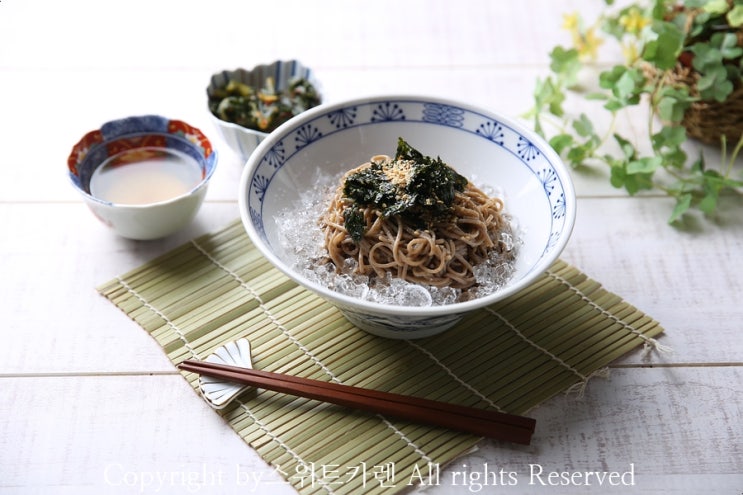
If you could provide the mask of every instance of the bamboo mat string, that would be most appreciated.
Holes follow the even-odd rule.
[[[461,378],[453,371],[442,362],[432,353],[422,346],[409,339],[406,343],[425,355],[440,367],[446,374],[450,376],[458,383],[488,404],[492,408],[500,412],[504,412],[504,410],[484,394],[479,391],[472,385]]]
[[[201,359],[199,353],[193,349],[185,335],[168,317],[148,302],[123,279],[119,275],[116,279],[129,293],[142,303],[143,306],[161,318],[166,323],[168,327],[176,333],[186,349],[190,352],[192,357],[196,359]]]
[[[484,310],[493,315],[497,318],[512,331],[523,341],[556,362],[561,366],[578,376],[582,383],[588,383],[589,377],[581,373],[576,369],[548,350],[533,341],[527,337],[515,326],[498,312],[487,306]]]
[[[270,428],[265,425],[251,410],[244,402],[238,399],[236,401],[240,407],[253,421],[255,425],[284,450],[306,470],[311,469],[311,464],[308,464],[303,458],[281,439],[281,437],[272,432]],[[330,485],[324,479],[320,478],[318,482],[329,495],[335,495],[335,492]]]
[[[564,278],[548,269],[546,272],[548,276],[558,281],[569,288],[573,292],[580,296],[580,298],[603,315],[621,325],[626,329],[636,335],[644,341],[643,348],[643,356],[646,357],[654,349],[662,353],[672,353],[673,349],[658,342],[657,339],[647,336],[633,327],[602,308],[589,298],[579,289],[573,285]]]

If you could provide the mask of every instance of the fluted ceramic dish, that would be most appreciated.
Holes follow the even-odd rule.
[[[235,80],[255,88],[261,88],[265,83],[267,77],[273,77],[278,92],[285,89],[293,78],[305,78],[319,91],[319,84],[312,70],[297,60],[288,60],[284,61],[275,61],[269,64],[258,65],[250,69],[240,68],[232,70],[223,70],[212,75],[207,90],[207,100],[212,97],[216,89],[225,87],[230,80]],[[226,143],[243,161],[247,159],[261,141],[267,137],[268,133],[246,127],[220,119],[210,111],[210,116],[215,126]]]

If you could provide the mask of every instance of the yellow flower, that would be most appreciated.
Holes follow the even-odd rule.
[[[597,56],[598,49],[604,40],[597,36],[595,28],[591,27],[583,34],[574,38],[575,47],[581,57],[585,59],[586,58],[595,59]]]
[[[581,57],[596,59],[598,48],[604,41],[596,35],[596,28],[592,27],[585,30],[580,16],[578,12],[563,15],[563,28],[569,31],[575,48]]]
[[[651,20],[644,16],[638,7],[632,7],[628,12],[620,17],[619,22],[629,34],[639,34],[643,28],[650,24]]]
[[[571,32],[577,31],[579,28],[579,16],[577,12],[574,12],[570,14],[563,14],[563,23],[562,27],[567,30]]]
[[[621,49],[626,61],[630,64],[637,60],[639,58],[639,54],[637,49],[637,45],[633,43],[628,43],[622,45]]]
[[[563,15],[563,23],[562,27],[567,30],[570,34],[574,45],[580,44],[581,34],[581,20],[577,11],[572,13]]]
[[[599,38],[596,34],[595,28],[592,27],[587,30],[585,36],[584,45],[580,51],[581,55],[596,59],[597,54],[598,47],[603,43],[603,39]]]

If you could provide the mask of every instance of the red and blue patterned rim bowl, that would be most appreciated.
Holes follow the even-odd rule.
[[[193,158],[200,165],[202,180],[196,188],[207,182],[216,168],[217,154],[207,137],[198,129],[180,120],[173,120],[157,115],[132,116],[131,117],[110,121],[102,125],[100,129],[89,132],[73,147],[68,159],[68,170],[70,179],[79,190],[90,196],[90,181],[94,171],[110,157],[127,150],[148,147],[175,149]]]

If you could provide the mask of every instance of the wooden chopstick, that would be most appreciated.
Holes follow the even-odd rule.
[[[486,437],[529,445],[537,421],[533,419],[500,412],[468,407],[421,398],[304,378],[296,376],[202,361],[186,360],[178,366],[182,370],[297,396],[303,397],[407,420],[442,427]]]

